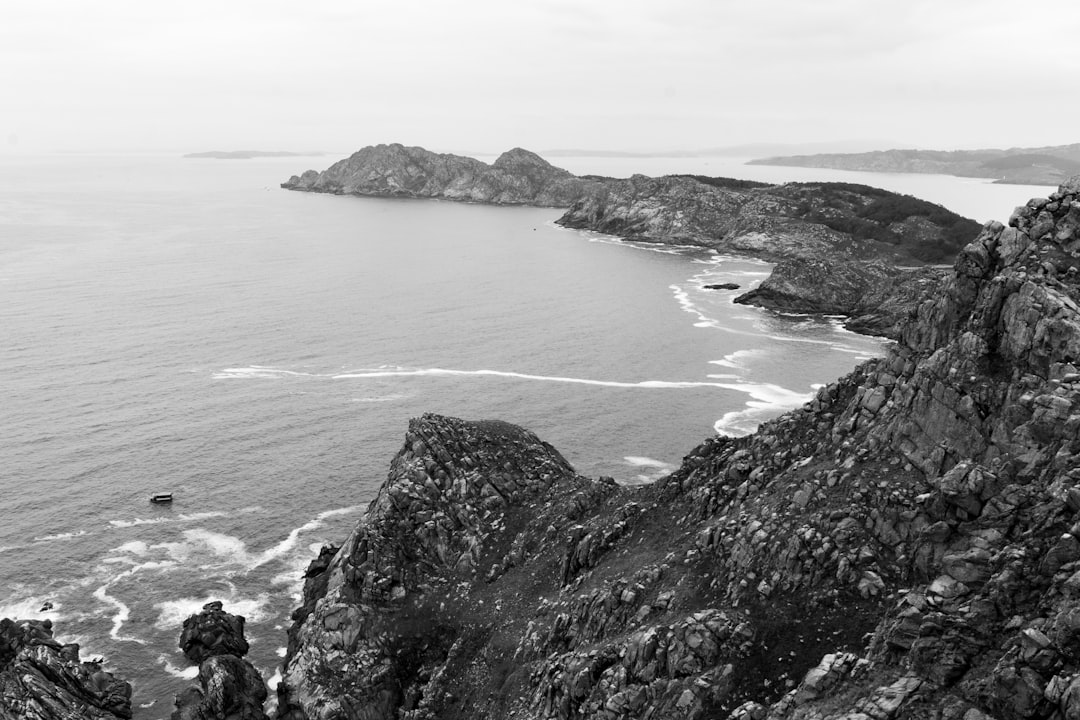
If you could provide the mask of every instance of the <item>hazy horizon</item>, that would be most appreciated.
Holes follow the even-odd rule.
[[[0,152],[183,152],[239,150],[350,152],[364,145],[395,142],[449,152],[492,154],[514,147],[658,153],[754,145],[813,146],[849,151],[911,147],[943,150],[1061,145],[1080,141],[1074,121],[1080,102],[1061,81],[1080,72],[1080,54],[1063,52],[1080,31],[1080,15],[1062,0],[1016,4],[1004,0],[890,3],[831,0],[815,4],[778,0],[747,3],[680,0],[660,6],[646,2],[539,0],[511,4],[482,0],[398,3],[235,1],[222,6],[202,0],[171,6],[116,0],[90,5],[70,0],[17,1],[6,7],[0,49],[6,91],[0,103]]]

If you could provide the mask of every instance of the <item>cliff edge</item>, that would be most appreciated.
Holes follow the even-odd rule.
[[[295,614],[280,697],[281,717],[299,718],[603,718],[859,719],[1009,720],[1080,717],[1080,183],[1078,176],[1052,195],[1017,210],[1008,226],[992,222],[960,252],[940,292],[922,302],[890,352],[821,389],[813,401],[742,438],[713,437],[691,451],[677,471],[652,486],[629,488],[578,476],[553,449],[514,425],[427,416],[413,422],[378,496],[339,551],[329,547],[309,570],[304,604]]]

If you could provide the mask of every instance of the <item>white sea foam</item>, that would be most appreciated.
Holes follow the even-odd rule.
[[[0,617],[12,619],[27,619],[40,620],[49,619],[55,622],[64,617],[61,613],[62,604],[46,595],[39,597],[27,597],[16,600],[10,600],[0,605]],[[48,610],[43,611],[42,608],[46,602],[52,603],[52,607]]]
[[[80,530],[80,531],[41,536],[33,538],[33,542],[40,543],[50,542],[60,540],[67,540],[87,535],[88,534],[86,530]]]
[[[93,592],[93,596],[104,603],[111,605],[117,609],[112,618],[112,627],[110,631],[110,636],[113,640],[120,641],[133,641],[140,644],[145,644],[145,641],[132,637],[121,636],[120,631],[130,616],[130,609],[126,604],[114,597],[109,595],[107,592],[110,583],[106,583]]]
[[[648,457],[640,456],[625,456],[624,460],[629,464],[636,467],[666,468],[670,468],[673,466],[669,463]]]
[[[269,594],[261,594],[256,597],[244,597],[239,595],[235,587],[230,587],[228,592],[200,597],[179,598],[154,604],[153,607],[159,612],[154,624],[157,629],[168,630],[181,626],[183,621],[192,615],[198,614],[206,604],[215,601],[222,602],[224,610],[229,613],[243,616],[248,623],[262,622],[268,615]]]
[[[244,541],[234,536],[208,530],[204,528],[195,528],[183,531],[183,536],[190,544],[202,547],[210,551],[213,555],[239,565],[251,565],[252,559],[248,553]]]
[[[250,366],[238,368],[226,368],[214,374],[212,379],[280,379],[288,377],[311,377],[316,375],[308,373],[264,366]]]
[[[678,381],[648,380],[635,382],[604,380],[557,376],[551,376],[485,369],[477,370],[457,370],[438,368],[424,368],[420,369],[374,370],[352,371],[332,376],[336,379],[367,379],[391,377],[417,377],[421,376],[450,377],[486,376],[535,381],[564,383],[617,388],[649,388],[672,389],[710,387],[723,387],[717,383],[694,381]]]
[[[751,398],[746,404],[746,409],[728,412],[714,424],[715,431],[720,434],[738,437],[753,432],[763,419],[785,411],[797,408],[812,398],[813,392],[799,393],[777,385],[765,383],[733,383],[726,386],[730,389],[748,393]]]
[[[648,470],[635,475],[633,479],[637,483],[650,483],[670,473],[676,466],[672,464],[649,457],[639,456],[625,456],[624,461],[633,467]]]
[[[114,528],[127,528],[155,524],[197,522],[209,519],[254,513],[262,511],[262,506],[253,506],[231,511],[209,511],[197,513],[183,513],[152,518],[136,518],[129,520],[111,520],[107,523]]]
[[[158,663],[162,665],[165,671],[172,676],[188,680],[192,680],[198,676],[199,666],[192,666],[180,668],[172,664],[169,658],[163,654],[158,657]],[[148,705],[140,707],[150,707]]]
[[[133,541],[123,544],[113,550],[115,552],[128,553],[140,556],[145,556],[148,551],[148,547],[146,543],[142,541]]]
[[[734,369],[741,369],[745,368],[745,364],[742,360],[760,355],[762,351],[756,348],[750,348],[748,349],[741,349],[726,355],[720,360],[710,361],[711,364]],[[710,375],[710,377],[719,377],[721,376]],[[731,376],[722,376],[726,378]]]

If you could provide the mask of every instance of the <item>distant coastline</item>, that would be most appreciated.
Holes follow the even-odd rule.
[[[1026,184],[1056,186],[1069,177],[1080,172],[1080,143],[1068,145],[1027,148],[993,149],[948,151],[903,149],[855,153],[832,153],[773,156],[752,160],[747,164],[802,167],[874,172],[943,174],[961,177],[988,178],[999,184]]]

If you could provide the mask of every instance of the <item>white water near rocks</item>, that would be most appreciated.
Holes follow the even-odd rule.
[[[195,674],[176,647],[181,621],[212,599],[247,618],[252,662],[272,678],[305,566],[322,543],[343,540],[382,480],[410,419],[428,410],[468,418],[498,418],[522,424],[559,448],[580,472],[634,482],[654,480],[715,429],[738,433],[805,400],[812,390],[880,351],[880,341],[844,332],[834,320],[777,316],[730,303],[736,292],[704,290],[707,283],[736,282],[746,288],[768,275],[767,264],[691,250],[631,245],[554,226],[560,211],[289,193],[276,185],[315,159],[185,160],[174,157],[7,157],[0,179],[0,400],[6,433],[0,448],[0,616],[55,619],[61,638],[78,642],[135,686],[136,718],[168,717],[173,697]],[[816,177],[896,187],[896,176],[720,165],[713,161],[560,159],[570,170],[618,175],[675,171],[777,180]],[[951,192],[980,220],[1007,217],[1011,207],[1045,191],[936,177],[903,176],[910,193],[943,203]],[[150,505],[148,496],[161,490],[175,493],[172,505]]]

